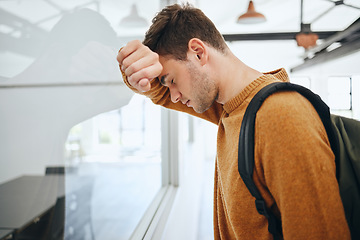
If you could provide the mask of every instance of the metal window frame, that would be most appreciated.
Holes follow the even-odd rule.
[[[179,144],[179,133],[178,114],[177,112],[165,109],[161,109],[162,140],[161,138],[162,146],[162,187],[157,194],[132,234],[129,240],[144,239],[160,239],[162,235],[178,189],[179,183],[179,152],[178,148]]]

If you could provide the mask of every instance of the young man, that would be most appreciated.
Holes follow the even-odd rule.
[[[273,239],[272,235],[268,232],[268,220],[257,212],[253,198],[241,179],[237,169],[238,138],[242,119],[247,106],[252,98],[261,88],[275,81],[288,81],[288,77],[283,68],[269,73],[262,73],[249,67],[239,60],[230,50],[214,25],[200,10],[187,5],[173,5],[165,8],[153,19],[153,23],[146,34],[144,42],[132,41],[120,50],[117,58],[126,84],[134,91],[146,95],[156,104],[197,116],[218,125],[217,157],[215,167],[214,204],[214,239]],[[335,174],[334,156],[331,150],[325,130],[316,112],[307,100],[295,92],[282,92],[269,96],[257,114],[255,137],[255,164],[253,178],[265,201],[267,206],[281,220],[284,239],[351,239],[345,217]]]

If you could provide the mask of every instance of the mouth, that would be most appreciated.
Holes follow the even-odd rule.
[[[190,104],[190,100],[186,100],[188,101],[181,101],[182,103],[183,104],[187,106],[188,107],[192,107]]]

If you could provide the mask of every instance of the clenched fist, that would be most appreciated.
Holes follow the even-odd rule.
[[[163,68],[159,61],[159,55],[151,50],[146,46],[142,44],[139,40],[135,40],[130,42],[124,47],[119,51],[117,58],[119,65],[126,75],[131,86],[142,92],[149,91],[151,87],[150,81],[157,77],[161,74]]]

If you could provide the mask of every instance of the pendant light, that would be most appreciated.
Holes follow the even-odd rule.
[[[239,16],[237,20],[237,23],[244,24],[250,24],[261,23],[266,21],[266,19],[264,15],[258,12],[256,12],[253,1],[251,0],[249,2],[249,3],[247,12]]]

